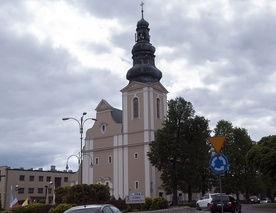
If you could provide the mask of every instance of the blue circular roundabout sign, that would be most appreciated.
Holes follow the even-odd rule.
[[[219,174],[223,173],[227,170],[228,166],[228,160],[226,156],[222,154],[217,154],[213,155],[210,159],[209,164],[211,169],[214,173]]]

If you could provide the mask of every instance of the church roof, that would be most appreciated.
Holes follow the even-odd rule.
[[[118,109],[112,107],[112,112],[111,113],[112,117],[116,123],[122,123],[122,110]]]

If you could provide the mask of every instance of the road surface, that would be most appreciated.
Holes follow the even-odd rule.
[[[275,208],[273,209],[255,208],[253,208],[257,205],[267,205],[265,204],[242,204],[242,213],[276,213],[276,209]],[[200,210],[202,211],[197,210],[196,213],[210,213],[210,211],[204,210]]]

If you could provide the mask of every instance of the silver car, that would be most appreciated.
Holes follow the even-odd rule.
[[[85,205],[73,207],[65,211],[64,213],[122,213],[119,209],[114,206],[110,204],[102,204],[100,205]]]

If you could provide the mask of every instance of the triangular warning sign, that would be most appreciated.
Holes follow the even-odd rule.
[[[217,154],[218,153],[222,150],[221,149],[223,144],[226,138],[226,136],[217,136],[215,137],[208,137],[209,142],[211,143]]]

